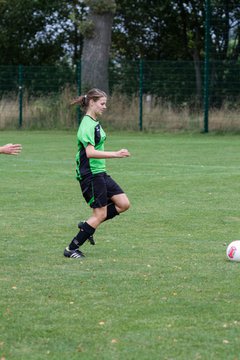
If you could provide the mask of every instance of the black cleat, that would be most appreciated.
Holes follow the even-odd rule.
[[[95,245],[96,244],[94,239],[93,236],[94,235],[90,235],[88,239],[88,241],[89,241],[91,245]],[[78,228],[81,229],[84,223],[84,221],[82,221],[78,224]]]
[[[73,250],[70,250],[68,247],[64,249],[64,256],[69,258],[73,258],[80,259],[84,258],[85,256],[81,251],[77,249]]]

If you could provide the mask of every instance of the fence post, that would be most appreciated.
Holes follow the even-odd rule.
[[[77,69],[76,67],[77,73],[76,71],[77,83],[77,95],[80,96],[81,94],[81,58],[77,63]],[[78,124],[80,124],[81,114],[81,110],[79,104],[77,107],[77,118]]]
[[[139,64],[139,130],[142,131],[143,127],[143,61],[141,57]]]
[[[209,118],[208,119],[209,111],[209,36],[210,36],[209,32],[210,26],[209,26],[210,6],[210,0],[205,0],[205,48],[204,69],[204,132],[206,133],[208,132],[208,128]]]
[[[18,67],[18,82],[19,100],[19,128],[23,127],[22,126],[23,116],[22,117],[23,111],[23,67],[24,66],[20,65]]]

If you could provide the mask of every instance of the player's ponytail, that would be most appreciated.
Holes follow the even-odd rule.
[[[100,98],[102,97],[106,97],[107,99],[107,94],[103,91],[96,88],[94,88],[90,90],[85,95],[81,95],[75,99],[72,100],[70,104],[73,105],[79,105],[82,109],[86,111],[89,105],[89,101],[91,100],[96,101]]]

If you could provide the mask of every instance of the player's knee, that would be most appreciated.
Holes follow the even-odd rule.
[[[122,212],[127,211],[130,207],[130,202],[127,198],[122,205]]]
[[[103,222],[107,217],[107,209],[101,209],[103,210],[98,213],[98,218],[99,222]]]
[[[94,222],[98,224],[98,225],[106,219],[107,215],[107,207],[102,207],[104,208],[100,208],[94,209],[93,215],[94,221]]]

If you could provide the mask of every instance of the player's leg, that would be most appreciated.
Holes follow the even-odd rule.
[[[107,206],[103,206],[105,207],[97,208],[93,209],[93,212],[89,219],[87,221],[88,224],[95,229],[106,219],[107,213]]]
[[[93,236],[94,235],[90,235],[88,239],[88,240],[91,245],[95,245],[96,243],[95,244],[95,240]],[[84,221],[80,221],[78,224],[78,228],[81,229],[83,224],[85,223],[85,219]]]
[[[128,198],[121,187],[108,175],[106,175],[105,180],[106,178],[107,193],[109,201],[108,203],[107,210],[107,215],[106,220],[112,219],[113,218],[123,212],[129,209],[130,205],[129,199]]]
[[[81,225],[80,230],[76,236],[72,240],[68,247],[64,251],[64,256],[69,257],[79,258],[84,257],[83,253],[79,249],[85,242],[88,239],[93,236],[94,233],[99,224],[104,221],[107,215],[107,201],[108,203],[107,194],[107,189],[105,183],[104,177],[100,175],[90,178],[90,180],[80,184],[81,186],[83,195],[86,201],[90,206],[93,210],[92,216],[86,221]]]
[[[93,209],[93,212],[91,217],[85,222],[83,224],[80,229],[78,233],[73,239],[69,245],[64,251],[64,256],[69,257],[76,258],[80,258],[84,257],[84,255],[79,249],[85,242],[89,237],[93,235],[97,227],[105,220],[107,212],[107,206],[105,206],[105,207]]]
[[[124,212],[128,210],[130,206],[130,202],[126,194],[124,193],[116,195],[115,195],[111,197],[111,201],[114,203],[116,210],[120,213]]]
[[[126,211],[129,209],[130,205],[129,199],[125,193],[120,193],[122,194],[118,194],[111,197],[111,202],[108,204],[107,209],[107,216],[105,220],[108,220],[113,218],[121,213]]]

